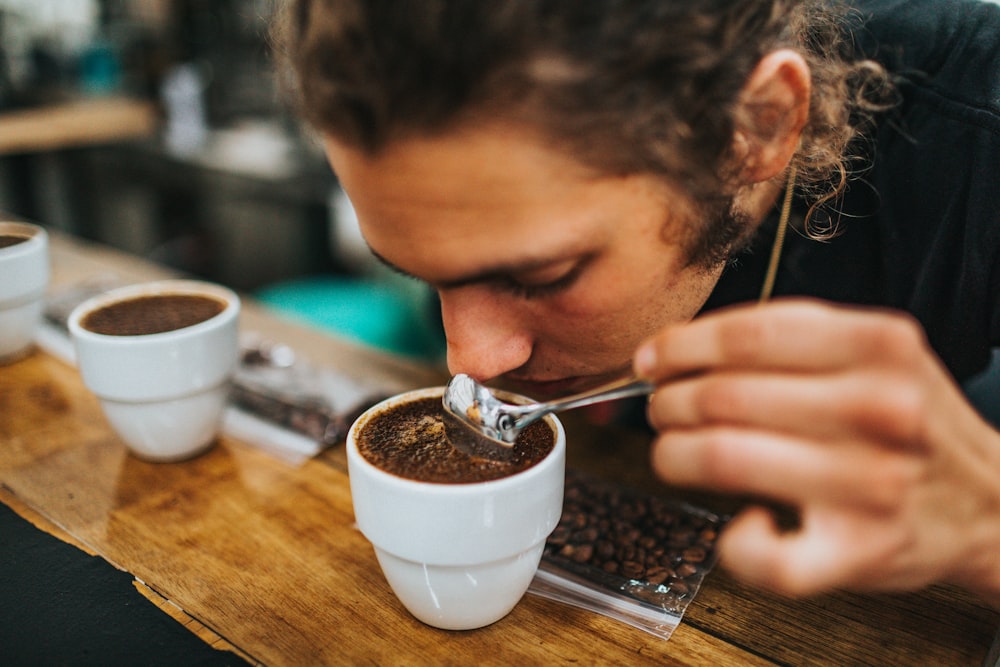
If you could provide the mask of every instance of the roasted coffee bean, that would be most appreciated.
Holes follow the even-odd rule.
[[[671,539],[672,539],[689,543],[695,538],[695,531],[689,527],[681,527],[672,531]]]
[[[567,526],[558,525],[548,539],[548,543],[554,545],[564,545],[569,539],[571,532]]]
[[[703,547],[697,546],[686,548],[682,553],[682,557],[685,562],[695,564],[703,562],[707,556],[706,550]]]
[[[645,573],[645,569],[643,565],[634,561],[626,561],[621,563],[621,573],[625,576],[632,579],[638,579]]]
[[[592,544],[583,544],[577,546],[574,555],[572,556],[575,561],[579,563],[584,563],[589,561],[593,558],[594,548]]]
[[[597,545],[597,555],[600,560],[605,561],[611,560],[615,554],[615,545],[610,541],[605,539],[598,542]]]
[[[620,544],[616,554],[618,559],[622,561],[629,561],[634,559],[636,555],[636,548],[631,544]]]
[[[661,567],[655,567],[647,570],[645,580],[649,583],[655,585],[659,585],[665,582],[671,576],[672,571],[667,568]]]
[[[690,563],[685,562],[680,564],[676,569],[677,576],[684,578],[694,575],[698,572],[698,568],[694,565]]]

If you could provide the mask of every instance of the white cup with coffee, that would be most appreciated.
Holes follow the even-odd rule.
[[[538,567],[547,538],[561,517],[565,468],[565,433],[559,420],[551,415],[524,432],[532,442],[515,444],[518,461],[509,467],[468,456],[439,439],[443,429],[439,416],[443,387],[416,390],[389,399],[369,409],[352,425],[346,442],[352,499],[358,528],[372,544],[386,580],[406,609],[427,625],[450,630],[466,630],[486,626],[506,616],[525,594]]]
[[[21,222],[3,221],[0,225],[0,364],[12,362],[25,355],[32,348],[34,337],[44,309],[44,298],[50,275],[50,264],[47,233],[41,226]]]
[[[238,362],[238,319],[241,303],[235,292],[216,284],[190,280],[166,280],[118,288],[85,301],[73,310],[67,322],[74,342],[78,367],[85,385],[99,398],[104,414],[115,431],[137,457],[154,461],[176,461],[190,458],[210,448],[219,431],[232,377]]]

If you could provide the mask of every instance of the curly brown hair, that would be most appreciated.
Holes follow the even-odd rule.
[[[560,149],[604,174],[651,173],[681,184],[702,202],[731,195],[727,166],[735,127],[764,132],[738,117],[737,96],[760,58],[773,50],[789,46],[802,54],[812,71],[811,113],[792,164],[797,168],[799,193],[812,203],[812,211],[841,193],[853,168],[850,148],[892,93],[888,77],[878,64],[851,58],[849,37],[853,19],[848,11],[824,0],[291,0],[275,32],[305,119],[323,132],[374,155],[393,139],[444,132],[466,122],[490,119],[526,124]],[[821,234],[829,225],[823,221],[812,230]]]

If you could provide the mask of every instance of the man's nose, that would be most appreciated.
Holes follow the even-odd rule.
[[[480,381],[487,381],[504,373],[518,368],[529,360],[532,350],[532,339],[529,330],[519,322],[519,315],[504,303],[501,297],[481,287],[471,286],[441,291],[440,296],[443,323],[447,341],[447,361],[450,372],[467,374]]]

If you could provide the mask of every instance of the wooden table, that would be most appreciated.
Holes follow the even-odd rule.
[[[151,136],[158,123],[156,107],[148,101],[125,97],[88,98],[31,108],[0,112],[0,155],[56,150]]]
[[[907,595],[834,594],[803,601],[789,600],[743,586],[719,570],[712,571],[669,642],[599,615],[529,595],[507,617],[487,628],[465,632],[440,631],[416,622],[398,603],[381,575],[371,547],[354,526],[343,446],[336,447],[296,468],[228,437],[208,454],[181,464],[151,464],[130,456],[109,429],[93,396],[85,390],[75,369],[41,352],[0,370],[0,499],[42,528],[99,555],[135,576],[144,590],[208,641],[230,648],[253,662],[271,665],[358,664],[730,664],[749,665],[780,664],[981,665],[986,658],[1000,621],[1000,614],[958,590],[942,587]],[[242,327],[290,344],[316,362],[359,373],[380,374],[417,386],[441,382],[441,369],[426,369],[278,320],[248,302]],[[675,496],[648,476],[645,439],[626,431],[601,430],[569,420],[570,465]],[[55,286],[111,270],[126,281],[163,277],[168,272],[128,256],[55,235],[52,242]]]

